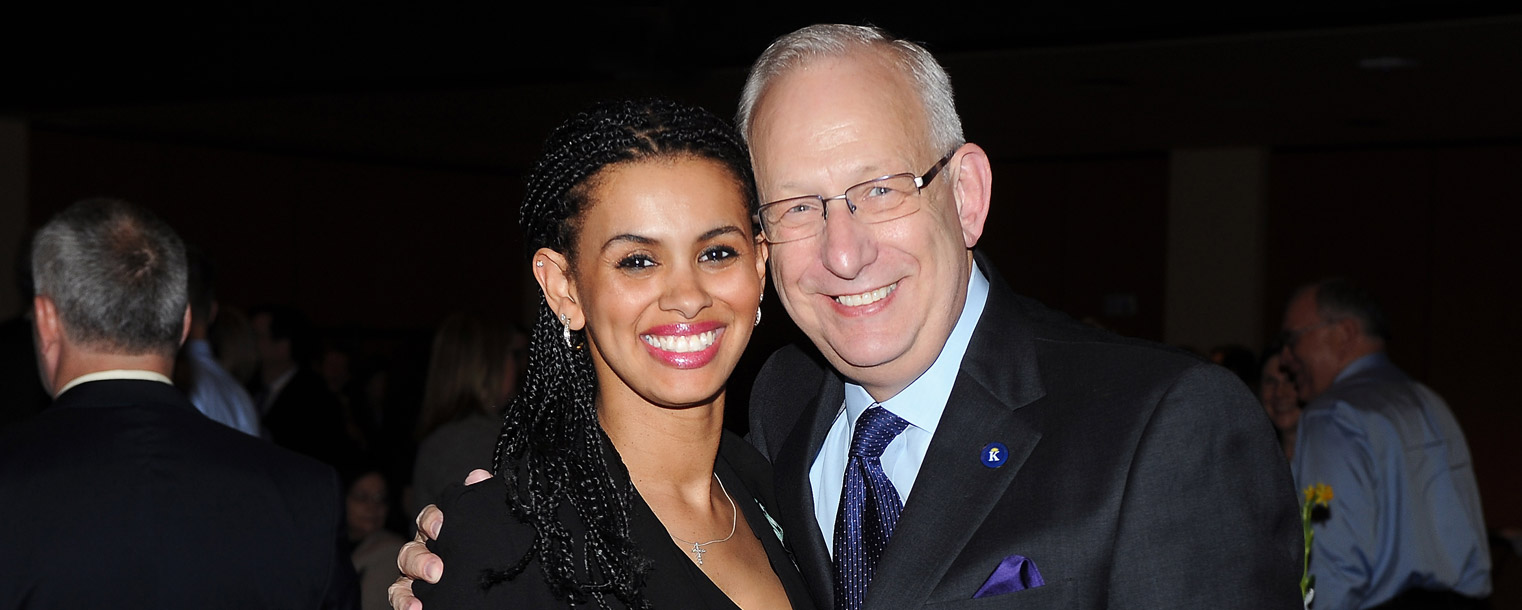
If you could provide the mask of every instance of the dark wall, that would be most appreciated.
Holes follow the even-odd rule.
[[[1080,319],[1087,318],[1121,334],[1159,341],[1163,338],[1167,226],[1168,169],[1166,156],[1160,154],[1109,158],[996,161],[994,169],[994,201],[980,247],[993,256],[1016,290]],[[1134,296],[1135,310],[1106,310],[1106,297],[1123,297]]]
[[[124,141],[36,130],[31,134],[31,224],[35,226],[66,205],[84,197],[111,196],[142,204],[165,218],[188,241],[201,245],[219,264],[219,296],[223,302],[244,307],[270,302],[298,305],[318,324],[389,328],[430,328],[446,313],[466,308],[517,312],[519,292],[528,275],[516,219],[523,181],[518,177],[400,167],[236,151],[187,145]]]

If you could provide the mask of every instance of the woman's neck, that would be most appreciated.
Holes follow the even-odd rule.
[[[706,498],[712,481],[713,467],[723,429],[724,400],[722,392],[712,403],[679,409],[656,406],[642,400],[635,401],[621,400],[599,401],[598,411],[601,424],[623,461],[636,488],[643,494],[668,494],[693,499]]]

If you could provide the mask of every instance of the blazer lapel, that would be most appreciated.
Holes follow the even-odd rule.
[[[785,535],[798,560],[798,567],[816,604],[822,608],[833,607],[833,562],[817,524],[809,470],[827,435],[833,420],[844,400],[843,383],[833,372],[827,372],[814,400],[802,414],[783,444],[773,464],[780,518],[785,527]]]
[[[907,503],[881,559],[866,599],[866,608],[918,607],[923,605],[961,551],[987,519],[1019,473],[1024,462],[1040,441],[1041,431],[1016,413],[1018,409],[1043,397],[1033,340],[1012,292],[986,261],[979,261],[990,282],[988,301],[966,352],[957,379]],[[989,469],[981,460],[986,446],[996,441],[1007,447],[1004,465]]]

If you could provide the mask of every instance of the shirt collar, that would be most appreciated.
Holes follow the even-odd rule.
[[[949,398],[969,342],[986,303],[990,284],[975,263],[970,275],[963,309],[951,333],[937,358],[928,369],[896,396],[878,404],[862,386],[850,383],[845,384],[845,405],[850,422],[855,422],[866,409],[876,403],[913,425],[933,435]]]
[[[118,369],[93,372],[75,378],[63,386],[57,394],[60,396],[75,386],[89,382],[105,380],[117,380],[121,379],[155,381],[173,386],[172,381],[166,376],[155,371]]]

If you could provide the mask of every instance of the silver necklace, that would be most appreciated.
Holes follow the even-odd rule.
[[[689,550],[694,556],[696,563],[700,566],[704,564],[703,554],[708,552],[704,547],[713,544],[725,542],[731,539],[736,531],[737,517],[737,508],[732,498],[728,493],[721,479],[714,472],[714,479],[719,483],[721,490],[731,507],[732,513],[732,519],[731,530],[728,535],[721,539],[716,539],[700,543],[686,540],[671,534],[672,538],[684,544],[691,544],[692,546]]]

